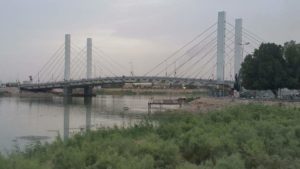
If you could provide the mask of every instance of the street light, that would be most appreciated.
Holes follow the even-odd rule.
[[[238,71],[235,75],[235,83],[234,87],[235,86],[234,88],[238,91],[239,91],[243,88],[241,88],[240,79],[240,75]],[[244,61],[241,60],[244,60],[244,46],[251,44],[249,43],[251,42],[246,42],[244,43],[239,43],[241,44],[238,44],[242,46],[242,50],[241,55],[242,56],[239,64],[240,64]]]
[[[249,43],[251,42],[246,42],[244,43],[243,43],[238,44],[242,46],[242,54],[241,52],[242,56],[243,60],[244,59],[244,55],[243,57],[244,53],[243,55],[244,51],[244,46],[251,44]]]

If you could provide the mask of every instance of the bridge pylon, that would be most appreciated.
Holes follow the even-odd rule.
[[[69,81],[70,79],[71,63],[71,36],[70,34],[66,34],[65,37],[65,57],[64,74],[64,81]],[[64,86],[63,91],[65,97],[70,97],[72,94],[72,88],[68,87],[69,86]]]
[[[92,77],[92,38],[87,38],[87,51],[86,56],[87,54],[86,71],[86,77],[87,79],[91,79]]]
[[[92,77],[92,38],[87,38],[87,50],[86,57],[87,55],[86,70],[86,77],[87,79],[91,79]],[[93,86],[88,86],[84,87],[84,97],[90,97],[94,94],[92,92],[93,90]]]
[[[225,39],[226,21],[226,13],[223,11],[218,13],[218,20],[217,37],[217,82],[220,83],[220,84],[224,82],[224,78],[225,62]]]
[[[64,80],[66,80],[66,81],[70,80],[71,63],[71,36],[70,34],[66,34],[65,37],[65,58],[64,73]]]
[[[235,49],[234,56],[234,75],[238,75],[239,73],[240,67],[241,69],[241,64],[243,60],[243,46],[242,29],[242,18],[241,20],[240,18],[235,20],[235,42],[234,51]]]

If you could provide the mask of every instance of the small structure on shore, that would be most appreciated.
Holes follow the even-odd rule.
[[[186,98],[179,98],[177,99],[165,99],[159,100],[151,99],[148,103],[148,113],[152,113],[151,112],[152,105],[158,105],[160,106],[160,110],[162,106],[165,105],[179,105],[179,107],[182,107],[183,104],[186,100]]]

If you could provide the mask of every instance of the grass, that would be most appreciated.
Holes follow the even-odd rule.
[[[116,169],[232,169],[279,169],[283,168],[294,169],[300,169],[300,110],[298,109],[275,107],[259,105],[244,105],[229,108],[204,114],[192,114],[185,112],[170,113],[158,114],[146,119],[139,124],[128,128],[103,128],[96,131],[92,131],[88,132],[83,135],[77,135],[65,142],[58,138],[55,142],[46,145],[36,144],[29,147],[23,152],[15,151],[10,154],[6,157],[0,155],[0,169],[32,169],[39,168],[48,169],[52,168],[59,169],[105,169],[109,168]]]

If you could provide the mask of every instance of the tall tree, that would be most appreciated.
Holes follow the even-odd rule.
[[[283,47],[279,45],[272,43],[264,43],[260,45],[259,49],[256,49],[252,55],[248,55],[242,65],[241,72],[240,72],[242,80],[242,86],[247,89],[262,90],[271,90],[276,98],[278,95],[278,89],[286,87],[287,79],[286,66],[285,60],[283,57]]]
[[[300,44],[296,44],[296,42],[294,41],[289,41],[291,42],[286,42],[284,45],[284,57],[286,61],[288,77],[288,86],[286,86],[290,89],[300,89]]]

